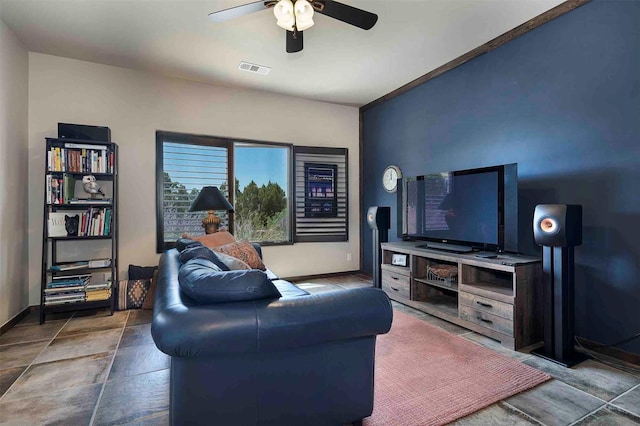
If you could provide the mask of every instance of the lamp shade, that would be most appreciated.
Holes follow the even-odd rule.
[[[296,27],[299,31],[303,31],[311,27],[314,23],[312,18],[314,14],[314,10],[311,4],[306,0],[297,0],[294,6]]]
[[[216,186],[204,186],[201,190],[197,197],[189,209],[190,212],[199,211],[213,211],[217,210],[234,211],[233,207]]]
[[[277,19],[277,25],[289,31],[293,31],[295,23],[294,8],[293,3],[289,0],[279,0],[274,7],[274,14]]]

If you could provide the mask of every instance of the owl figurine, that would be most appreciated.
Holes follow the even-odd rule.
[[[90,198],[95,198],[98,194],[104,197],[105,195],[100,186],[96,181],[95,176],[91,175],[87,175],[82,177],[83,188],[86,193],[90,194]]]

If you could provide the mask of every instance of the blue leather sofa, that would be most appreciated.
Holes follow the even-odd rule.
[[[388,298],[379,288],[362,288],[312,295],[288,282],[276,279],[272,281],[282,296],[257,300],[202,304],[191,299],[181,290],[178,280],[180,265],[177,249],[164,252],[160,260],[152,326],[152,336],[158,348],[171,357],[170,388],[170,420],[173,425],[340,425],[353,422],[358,423],[373,412],[375,336],[389,331],[392,321],[392,309]]]

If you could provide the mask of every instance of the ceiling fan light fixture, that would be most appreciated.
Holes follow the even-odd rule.
[[[299,31],[303,31],[309,28],[315,24],[312,18],[314,13],[314,9],[312,5],[306,0],[297,0],[294,6],[296,27]]]
[[[289,31],[293,31],[296,23],[294,13],[294,5],[291,0],[279,0],[274,7],[274,14],[277,20],[277,25]]]

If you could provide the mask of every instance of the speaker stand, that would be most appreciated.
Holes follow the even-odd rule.
[[[381,243],[388,242],[388,229],[372,229],[372,238],[373,254],[372,258],[373,266],[373,287],[381,288],[382,272],[381,268],[382,260],[382,254]]]
[[[574,330],[574,247],[553,247],[543,246],[543,273],[544,283],[543,287],[544,325],[544,346],[531,352],[535,355],[566,367],[570,367],[589,358],[585,355],[575,351]]]
[[[590,358],[590,357],[582,353],[574,351],[570,354],[566,355],[561,359],[556,359],[553,354],[549,354],[545,352],[544,347],[541,347],[532,351],[531,350],[531,354],[547,360],[564,367],[569,368],[574,366]]]

